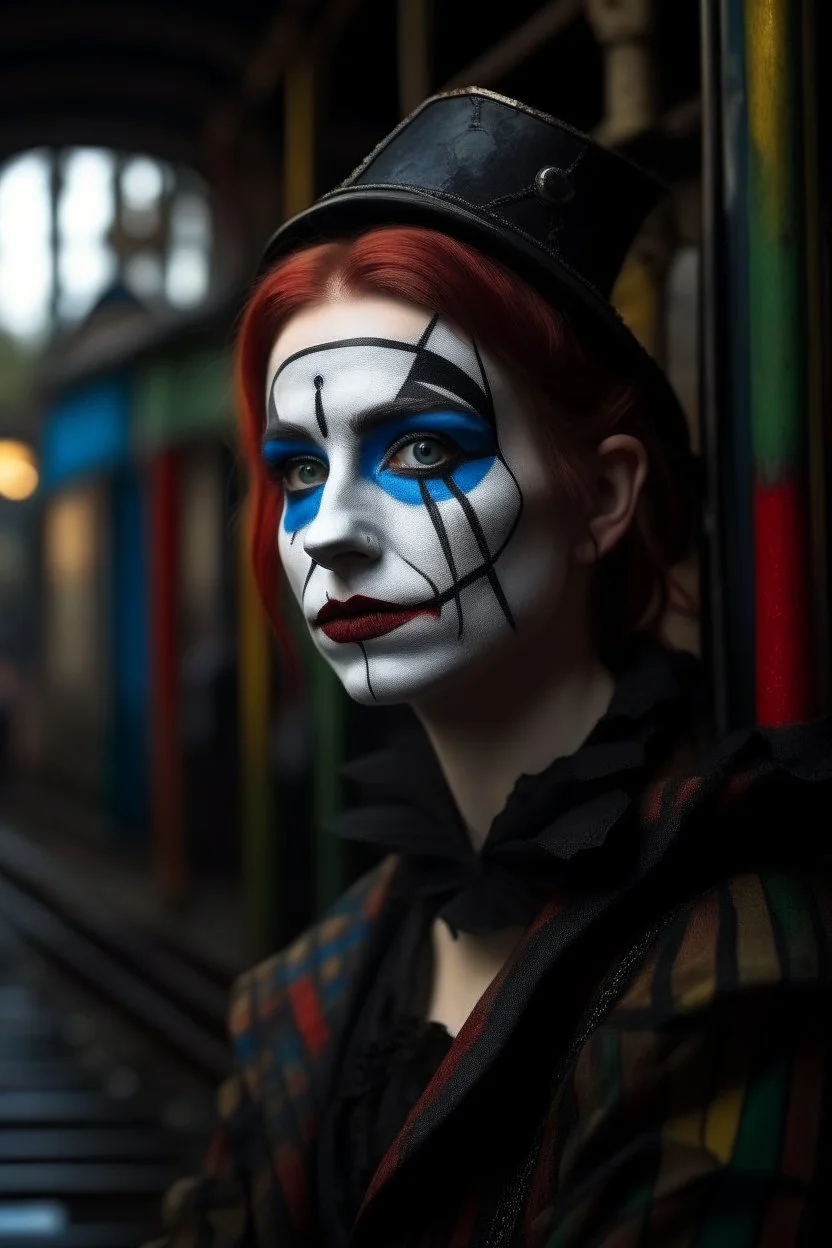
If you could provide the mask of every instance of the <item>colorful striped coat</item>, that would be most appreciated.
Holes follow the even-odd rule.
[[[469,1018],[375,1175],[352,1235],[357,1248],[770,1248],[832,1244],[832,870],[826,858],[832,825],[832,732],[755,734],[733,739],[702,772],[652,787],[643,798],[639,851],[609,887],[584,888],[551,899]],[[286,950],[240,979],[230,1009],[237,1073],[219,1092],[220,1123],[200,1177],[177,1184],[166,1200],[169,1234],[158,1246],[309,1248],[320,1244],[317,1219],[318,1124],[356,1004],[372,976],[374,957],[400,918],[389,887],[397,862],[392,857],[348,892],[325,919]]]

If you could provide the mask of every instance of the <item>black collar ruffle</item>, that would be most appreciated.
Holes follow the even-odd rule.
[[[692,725],[701,688],[698,663],[688,654],[672,651],[644,634],[635,639],[614,669],[616,688],[608,710],[576,753],[558,758],[540,774],[521,776],[479,851],[474,851],[429,742],[417,726],[383,751],[347,764],[345,775],[357,784],[369,803],[343,813],[333,828],[339,836],[384,848],[403,856],[398,882],[408,895],[423,897],[452,930],[480,934],[531,922],[547,898],[586,869],[594,875],[614,873],[632,846],[637,801],[649,780]]]

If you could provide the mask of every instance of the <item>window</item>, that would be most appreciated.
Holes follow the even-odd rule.
[[[0,165],[0,330],[35,347],[47,341],[53,329],[81,321],[105,292],[119,284],[148,306],[197,307],[210,293],[213,222],[208,188],[193,170],[174,167],[144,155],[130,155],[99,148],[69,148],[56,151],[39,148]]]

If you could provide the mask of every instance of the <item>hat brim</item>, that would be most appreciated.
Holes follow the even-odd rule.
[[[691,481],[694,467],[687,417],[666,376],[607,299],[566,266],[558,257],[507,224],[504,228],[432,190],[429,194],[416,187],[365,185],[337,189],[282,225],[267,243],[258,271],[261,276],[282,258],[297,249],[389,225],[410,225],[437,229],[484,252],[511,269],[567,316],[578,332],[582,331],[604,344],[610,353],[611,362],[630,372],[641,387],[658,438],[683,476]]]

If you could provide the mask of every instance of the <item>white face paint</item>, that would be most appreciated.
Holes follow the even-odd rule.
[[[279,534],[279,555],[315,643],[354,699],[373,704],[417,701],[463,671],[522,651],[524,627],[555,609],[567,575],[568,547],[555,518],[553,484],[526,400],[498,366],[441,320],[412,305],[387,298],[354,297],[313,308],[293,318],[278,338],[269,363],[264,457],[286,496]]]

